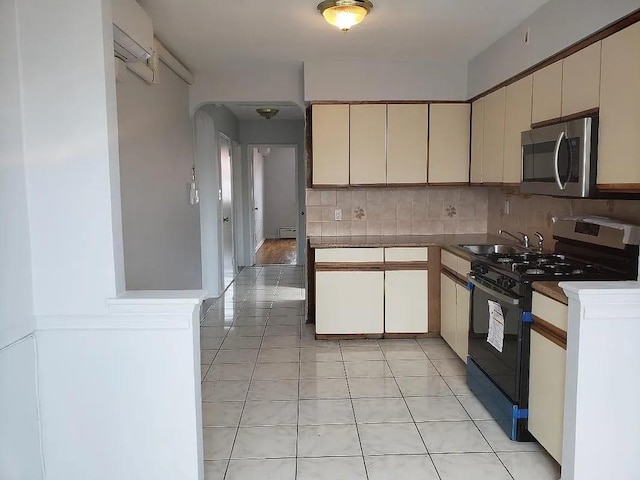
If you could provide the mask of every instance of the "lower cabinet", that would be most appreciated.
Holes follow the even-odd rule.
[[[534,322],[532,326],[530,347],[529,390],[529,412],[528,429],[540,443],[558,463],[562,462],[562,454],[564,409],[566,362],[566,336],[568,309],[566,305],[534,291],[532,303]]]
[[[400,270],[398,271],[385,271],[385,288],[384,294],[385,300],[385,325],[384,330],[388,333],[428,333],[428,270]]]
[[[531,332],[530,360],[529,397],[529,430],[558,463],[561,463],[563,434],[565,373],[566,363],[566,350],[547,339],[536,331]]]
[[[316,334],[382,334],[384,330],[384,271],[331,271],[331,272],[316,272]]]
[[[385,333],[396,334],[428,334],[428,249],[424,247],[389,247],[385,248],[351,248],[317,249],[315,253],[315,309],[316,333],[322,335],[381,335]]]
[[[465,286],[461,284],[458,280],[454,280],[449,274],[441,273],[441,335],[443,338],[462,360],[466,363],[468,352],[468,336],[470,305],[470,293]]]

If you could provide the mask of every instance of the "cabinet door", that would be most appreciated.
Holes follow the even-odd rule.
[[[385,271],[385,332],[392,333],[428,333],[428,270],[404,270],[402,271]]]
[[[468,350],[469,320],[470,316],[470,293],[465,286],[456,283],[456,346],[455,350],[458,355],[465,363],[467,362]]]
[[[429,119],[428,164],[428,184],[452,184],[469,183],[470,154],[470,104],[464,104],[434,104],[430,106]]]
[[[565,350],[533,330],[531,334],[529,380],[529,415],[528,426],[529,430],[546,450],[560,463],[562,459],[562,447],[564,408],[566,354]]]
[[[599,107],[600,93],[601,61],[601,42],[597,42],[563,60],[562,99],[562,116],[570,115]]]
[[[636,23],[602,41],[602,69],[600,103],[600,121],[597,183],[600,188],[610,190],[640,191],[640,107],[640,23]]]
[[[561,117],[562,95],[562,61],[558,61],[544,68],[533,73],[533,98],[532,123],[536,123]]]
[[[350,105],[350,183],[358,185],[369,184],[386,184],[386,105],[372,104]]]
[[[382,334],[384,330],[384,272],[368,271],[322,271],[316,273],[316,334]]]
[[[503,183],[520,183],[522,178],[521,137],[521,133],[531,129],[532,101],[532,93],[533,83],[532,76],[528,76],[506,87],[505,141],[504,150]]]
[[[504,158],[505,111],[506,103],[506,90],[504,87],[484,97],[484,123],[482,173],[483,183],[502,183],[502,178]]]
[[[312,114],[313,185],[349,185],[349,105],[312,105]]]
[[[484,132],[484,97],[473,102],[472,107],[471,136],[471,150],[470,173],[470,183],[482,183],[482,175]]]
[[[456,300],[456,284],[452,279],[441,273],[441,335],[451,348],[456,350],[457,311]]]
[[[387,138],[387,183],[392,184],[423,184],[427,182],[427,149],[428,127],[428,104],[389,104],[388,109]]]

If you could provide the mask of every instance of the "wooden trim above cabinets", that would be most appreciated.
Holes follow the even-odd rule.
[[[567,332],[544,320],[534,315],[533,318],[532,330],[536,332],[557,345],[566,350],[567,346]]]
[[[385,271],[385,264],[382,262],[364,262],[360,263],[338,262],[322,262],[320,263],[315,263],[315,271],[318,272],[325,271],[323,272],[332,271]]]
[[[533,66],[515,75],[487,90],[471,98],[469,102],[473,102],[491,93],[509,85],[529,75],[571,55],[624,29],[631,25],[640,21],[640,8],[612,24],[601,29],[585,39],[579,41],[559,52]]]
[[[387,100],[365,101],[337,101],[324,100],[320,101],[313,101],[309,102],[309,105],[329,105],[346,104],[351,105],[374,104],[383,104],[387,105],[392,104],[451,104],[470,103],[469,101],[463,100]]]

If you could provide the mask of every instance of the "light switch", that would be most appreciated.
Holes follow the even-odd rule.
[[[341,221],[342,219],[342,209],[335,209],[334,213],[334,217],[335,221]]]

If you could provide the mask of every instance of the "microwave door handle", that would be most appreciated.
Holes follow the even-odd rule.
[[[473,286],[499,300],[505,303],[516,306],[520,304],[520,299],[511,297],[507,295],[501,293],[477,281],[472,275],[467,277],[469,281]]]
[[[562,141],[565,136],[565,132],[563,130],[559,135],[555,145],[554,156],[554,174],[557,186],[560,190],[564,190],[566,185],[563,185],[559,175],[559,152]]]

